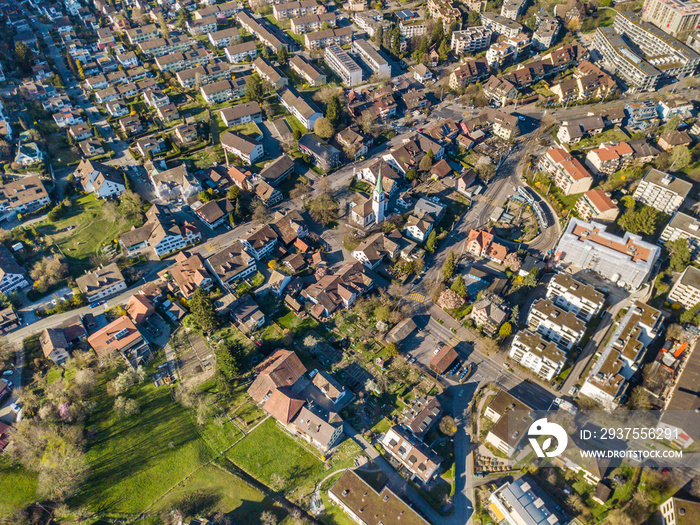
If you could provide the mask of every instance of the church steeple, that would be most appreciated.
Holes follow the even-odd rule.
[[[384,189],[383,188],[383,178],[380,165],[374,192],[373,190],[372,207],[374,212],[376,224],[383,223],[386,205]]]

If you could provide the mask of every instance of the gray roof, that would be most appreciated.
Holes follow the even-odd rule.
[[[681,212],[677,212],[673,217],[666,228],[673,229],[678,229],[684,231],[691,237],[700,238],[700,221],[691,216]]]
[[[332,158],[334,155],[339,154],[339,150],[326,142],[314,134],[309,133],[301,137],[298,142],[300,146],[303,146],[312,152],[316,156],[327,160]]]
[[[687,196],[687,195],[693,187],[691,183],[678,178],[656,169],[651,168],[643,178],[643,182],[649,182],[665,188],[683,197]]]
[[[506,485],[501,489],[500,493],[504,500],[508,502],[514,513],[519,515],[525,525],[551,525],[568,523],[569,517],[562,512],[555,511],[555,502],[528,474]],[[557,520],[551,518],[553,514]]]

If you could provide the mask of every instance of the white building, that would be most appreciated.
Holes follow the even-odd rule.
[[[391,77],[391,67],[386,59],[380,51],[375,48],[373,44],[366,40],[354,40],[352,46],[352,51],[359,56],[362,60],[377,76],[386,78]]]
[[[7,294],[17,291],[29,286],[29,282],[23,269],[18,264],[8,249],[4,245],[0,245],[0,293]]]
[[[490,44],[493,32],[488,28],[484,26],[477,26],[458,31],[453,31],[451,39],[451,50],[456,55],[476,53],[484,50],[488,48]]]
[[[636,200],[646,205],[651,206],[660,211],[670,215],[675,213],[682,205],[685,199],[692,188],[692,184],[671,175],[652,168],[646,174],[639,184],[633,195]]]
[[[691,216],[678,211],[669,223],[664,229],[659,240],[663,243],[672,242],[678,239],[686,239],[691,255],[696,261],[700,259],[700,221]]]
[[[542,335],[548,340],[555,342],[562,348],[570,350],[580,341],[584,334],[586,326],[584,322],[577,318],[575,314],[564,310],[556,306],[548,299],[539,299],[532,304],[527,320],[529,329]]]
[[[127,289],[126,283],[116,263],[112,263],[96,269],[80,277],[76,278],[76,283],[83,294],[90,303],[108,298]]]
[[[324,55],[324,60],[331,70],[338,75],[344,85],[350,87],[361,84],[362,82],[362,69],[352,59],[349,54],[337,45],[333,45],[325,48]]]
[[[566,273],[557,273],[549,282],[547,288],[546,296],[555,305],[569,312],[574,313],[578,318],[588,321],[593,317],[600,313],[605,303],[605,296],[593,287],[576,280]]]
[[[693,308],[696,304],[700,303],[700,270],[689,265],[685,270],[679,279],[675,283],[668,296],[669,302],[673,302],[681,304],[684,308],[688,309]]]
[[[531,370],[541,378],[546,381],[550,381],[562,370],[566,360],[566,353],[562,350],[553,342],[545,340],[541,334],[532,332],[528,330],[523,330],[518,333],[513,340],[509,353],[509,357],[517,362],[521,365]]]

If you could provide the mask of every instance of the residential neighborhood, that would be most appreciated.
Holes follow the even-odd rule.
[[[469,525],[700,524],[700,315],[700,9],[694,0],[611,2],[497,0],[351,1],[72,0],[0,2],[0,231],[0,524],[55,524]]]

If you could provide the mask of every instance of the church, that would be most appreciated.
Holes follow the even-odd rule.
[[[350,205],[350,220],[353,224],[362,228],[369,228],[373,225],[377,225],[384,221],[388,204],[383,187],[383,178],[380,169],[377,179],[371,198],[364,197],[363,195],[358,195]]]

